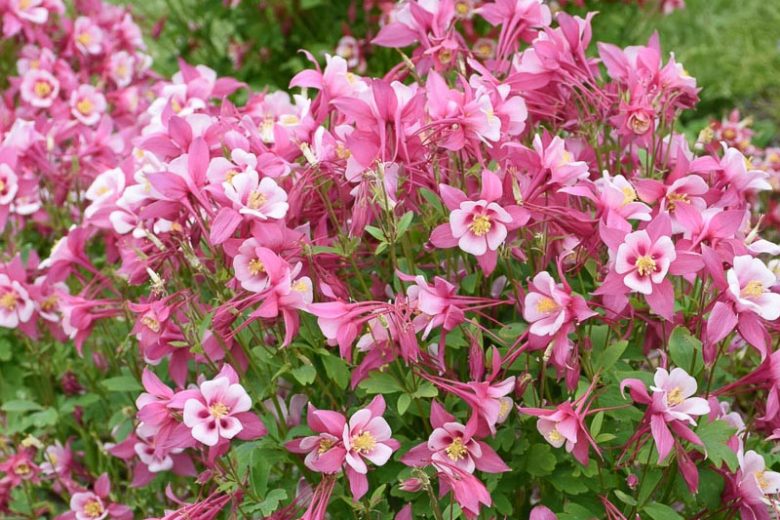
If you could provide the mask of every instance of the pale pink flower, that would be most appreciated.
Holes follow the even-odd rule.
[[[329,474],[340,472],[345,460],[346,451],[342,442],[342,438],[347,419],[340,413],[329,410],[319,410],[309,403],[307,411],[307,425],[317,434],[290,441],[285,445],[288,450],[294,453],[306,454],[304,464],[313,471]]]
[[[31,318],[35,308],[34,303],[30,297],[28,292],[17,280],[12,280],[5,274],[0,274],[0,327],[11,328],[16,328],[19,324],[28,322]]]
[[[586,308],[588,307],[580,296],[574,295],[561,284],[557,284],[549,273],[544,271],[537,274],[534,278],[524,301],[523,314],[524,319],[531,324],[529,330],[533,334],[540,336],[553,336],[566,324],[574,318],[581,321],[595,314]]]
[[[46,70],[38,69],[31,69],[25,74],[20,87],[21,96],[24,101],[37,108],[47,108],[51,106],[58,95],[60,90],[60,84],[56,77]]]
[[[250,238],[243,242],[239,249],[238,253],[234,258],[233,262],[236,278],[246,290],[259,293],[268,288],[271,282],[269,275],[269,266],[275,266],[283,262],[276,253],[266,248],[262,247],[256,239]]]
[[[92,203],[85,209],[84,216],[91,219],[100,209],[113,204],[122,194],[125,187],[126,181],[124,172],[119,167],[106,171],[98,175],[87,190],[84,197]]]
[[[744,453],[738,453],[740,468],[737,477],[739,492],[743,499],[751,503],[768,503],[767,495],[774,495],[780,492],[780,473],[766,470],[765,462],[762,456],[752,450]]]
[[[550,182],[566,186],[570,186],[583,179],[587,179],[589,175],[589,171],[588,164],[583,161],[575,161],[573,154],[566,149],[564,140],[558,136],[554,137],[550,143],[545,147],[540,136],[536,135],[533,142],[533,147],[540,159],[542,167],[550,171],[551,178]]]
[[[74,493],[70,501],[70,506],[75,515],[76,520],[101,520],[107,517],[109,513],[105,504],[101,498],[93,492],[88,491],[84,492]]]
[[[46,22],[48,18],[48,11],[44,5],[44,0],[9,0],[8,5],[11,11],[19,18],[37,24],[42,24]]]
[[[482,450],[480,444],[473,438],[471,433],[467,432],[465,426],[456,422],[447,422],[436,428],[431,434],[428,440],[427,446],[431,453],[431,459],[434,465],[438,462],[437,467],[444,471],[453,464],[467,473],[473,473],[476,468],[475,460],[479,460],[482,456]]]
[[[223,184],[225,194],[239,213],[257,218],[261,220],[276,219],[283,219],[288,211],[287,193],[270,177],[265,177],[261,180],[257,172],[251,169],[233,176],[230,181]]]
[[[135,65],[135,58],[127,52],[122,50],[111,55],[109,63],[109,73],[111,78],[118,87],[123,88],[127,86],[131,83]]]
[[[704,398],[692,397],[697,391],[697,381],[682,368],[675,368],[670,372],[660,367],[655,370],[654,385],[649,388],[653,391],[653,400],[657,413],[663,413],[666,418],[682,421],[695,425],[693,417],[707,414],[711,411],[708,403]],[[660,400],[655,397],[660,396]]]
[[[6,206],[12,203],[18,191],[18,177],[10,167],[6,164],[0,164],[0,206]]]
[[[733,268],[726,273],[729,296],[735,303],[738,312],[751,311],[769,321],[777,320],[780,316],[780,294],[771,291],[772,287],[778,282],[774,273],[759,258],[754,258],[748,255],[734,257]]]
[[[184,424],[190,428],[193,438],[208,446],[214,446],[222,439],[233,439],[243,428],[242,422],[234,415],[249,411],[251,407],[251,399],[244,388],[239,383],[231,383],[228,377],[223,375],[212,380],[201,383],[199,387],[201,395],[200,399],[190,399],[185,402],[183,416]]]
[[[663,282],[671,264],[676,258],[676,251],[670,236],[660,236],[653,242],[646,229],[627,234],[623,242],[618,249],[615,264],[615,269],[617,273],[624,276],[623,281],[625,285],[633,291],[647,295],[653,293],[653,287]]]
[[[104,34],[98,25],[91,19],[84,16],[79,16],[75,21],[73,29],[73,36],[75,45],[82,53],[95,55],[101,52]]]
[[[460,203],[460,209],[453,210],[450,214],[449,221],[452,234],[458,241],[458,245],[463,251],[478,256],[484,255],[488,250],[495,251],[505,241],[507,234],[506,224],[512,223],[512,216],[497,203],[484,200],[474,201],[467,200]]]
[[[70,103],[72,115],[83,124],[89,126],[95,125],[99,121],[107,106],[105,98],[101,92],[92,85],[81,85],[71,94]]]

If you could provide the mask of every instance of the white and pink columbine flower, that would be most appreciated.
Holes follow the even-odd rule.
[[[98,175],[87,190],[85,196],[91,203],[85,210],[85,217],[92,218],[102,208],[112,206],[122,194],[126,185],[126,180],[124,172],[119,168],[113,168]]]
[[[215,446],[222,439],[231,439],[243,430],[242,422],[235,415],[250,411],[251,405],[251,399],[244,388],[239,383],[232,383],[228,375],[220,375],[213,380],[204,382],[199,385],[200,395],[198,399],[190,399],[185,402],[183,416],[184,424],[190,428],[193,438],[208,446]]]
[[[84,84],[79,86],[71,95],[70,102],[72,116],[85,125],[91,126],[96,124],[106,109],[106,102],[105,98],[101,92],[93,86]]]
[[[7,164],[0,164],[0,206],[6,206],[12,203],[17,193],[19,188],[17,175],[14,172]]]
[[[507,234],[506,224],[512,223],[512,216],[497,203],[484,200],[474,201],[467,200],[460,203],[460,208],[452,211],[449,218],[450,225],[453,236],[458,239],[458,246],[464,251],[479,257],[489,251],[495,251],[505,241]]]
[[[6,274],[0,274],[0,327],[15,328],[21,323],[25,323],[31,319],[35,306],[27,291],[18,281],[10,279]]]
[[[44,5],[44,0],[9,0],[8,6],[13,14],[20,19],[29,21],[29,22],[37,24],[42,24],[46,22],[48,18],[48,11]]]
[[[623,284],[633,291],[647,295],[653,293],[653,287],[663,282],[669,270],[670,265],[676,258],[676,251],[670,236],[661,236],[653,240],[645,229],[627,234],[623,243],[618,248],[615,265],[615,269],[618,274],[623,275]]]
[[[772,495],[780,493],[780,473],[767,470],[765,462],[762,456],[752,450],[744,453],[738,453],[738,457],[740,469],[737,475],[737,483],[740,495],[746,501],[753,504],[768,503],[767,495]]]
[[[118,87],[123,88],[127,86],[131,83],[135,66],[135,58],[126,51],[120,51],[112,54],[109,64],[109,73],[111,78]]]
[[[455,466],[468,473],[473,473],[476,468],[476,462],[482,458],[482,448],[471,432],[468,432],[466,426],[456,422],[448,422],[435,429],[431,434],[428,440],[428,448],[431,453],[431,459],[434,464],[446,471],[449,466]]]
[[[75,20],[73,31],[74,44],[78,50],[85,54],[98,54],[102,51],[103,32],[97,24],[89,17],[81,16]]]
[[[540,136],[536,135],[533,142],[533,147],[539,157],[543,168],[550,171],[550,181],[564,186],[571,186],[581,180],[588,178],[589,174],[588,164],[583,161],[575,161],[572,153],[566,149],[564,140],[557,136],[552,139],[545,147]]]
[[[118,520],[129,520],[133,518],[132,510],[128,506],[120,504],[110,503],[109,498],[111,486],[108,475],[104,473],[94,482],[93,491],[86,491],[73,493],[70,500],[70,506],[71,512],[63,516],[65,518],[75,518],[75,520],[101,520],[107,518]]]
[[[367,473],[367,467],[365,459],[378,466],[384,465],[398,446],[398,445],[391,437],[392,432],[388,423],[382,416],[384,409],[384,400],[381,398],[381,407],[376,398],[368,407],[358,410],[349,420],[343,431],[343,440],[344,446],[347,451],[346,458],[347,464],[357,472],[361,474]]]
[[[230,181],[223,184],[225,194],[239,213],[257,218],[261,220],[276,219],[283,219],[288,211],[287,193],[270,177],[265,177],[261,180],[258,173],[252,169],[236,174]]]
[[[659,367],[654,376],[654,385],[649,388],[653,391],[653,403],[656,411],[663,414],[667,420],[672,419],[687,422],[693,425],[697,424],[692,416],[700,416],[710,413],[710,406],[704,398],[692,397],[697,391],[697,381],[682,368],[674,368],[671,372]]]
[[[728,295],[735,303],[738,312],[751,311],[769,321],[777,320],[780,316],[780,294],[771,292],[771,288],[777,283],[777,277],[760,259],[745,255],[734,257],[733,268],[726,273],[728,285]]]
[[[581,321],[596,314],[589,310],[586,303],[582,297],[573,294],[562,284],[557,284],[549,273],[542,271],[535,276],[524,301],[523,314],[524,319],[531,324],[529,330],[533,334],[540,336],[551,336],[556,334],[562,327],[573,319]]]
[[[268,288],[271,282],[269,271],[278,271],[278,266],[284,262],[271,250],[261,246],[255,238],[251,238],[244,241],[240,247],[238,252],[233,261],[236,278],[244,289],[258,293],[263,291]]]
[[[51,106],[59,94],[60,88],[60,84],[56,77],[46,70],[38,69],[31,69],[25,74],[20,87],[21,96],[24,101],[37,108],[47,108]]]

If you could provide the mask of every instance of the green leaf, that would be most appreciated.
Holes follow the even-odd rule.
[[[301,366],[291,370],[292,375],[303,385],[308,385],[314,382],[317,372],[314,366],[309,364],[305,364]]]
[[[398,411],[399,415],[403,415],[407,411],[412,399],[409,394],[403,393],[399,398],[397,404]]]
[[[43,407],[37,403],[31,401],[23,400],[14,400],[6,402],[2,405],[1,409],[6,412],[23,412],[43,410]]]
[[[58,420],[58,415],[57,411],[53,408],[47,408],[45,410],[33,413],[27,418],[31,424],[39,428],[43,428],[48,426],[52,426],[56,424]]]
[[[119,376],[103,380],[102,384],[109,392],[137,392],[144,389],[134,377],[127,375],[125,376]]]
[[[369,233],[373,237],[379,241],[382,242],[388,241],[387,240],[384,233],[381,229],[370,225],[365,227],[365,231]]]
[[[342,359],[332,355],[328,355],[321,358],[324,365],[326,373],[330,379],[332,379],[341,389],[345,389],[349,383],[350,377],[350,371],[348,366]]]
[[[444,209],[438,196],[430,190],[426,188],[422,188],[418,190],[418,193],[424,197],[429,204],[435,208],[439,213],[443,213]]]
[[[269,492],[264,499],[258,506],[259,509],[264,517],[269,516],[279,507],[280,502],[287,498],[287,492],[282,489],[276,489]]]
[[[617,497],[624,503],[631,506],[637,506],[637,501],[633,497],[624,492],[617,489],[613,491]]]
[[[684,518],[678,514],[675,510],[668,506],[657,502],[653,502],[642,509],[654,520],[684,520]]]
[[[476,284],[479,278],[479,273],[475,272],[465,277],[461,282],[461,286],[463,287],[464,291],[472,295],[476,287]]]
[[[8,340],[4,339],[0,339],[0,361],[4,362],[11,360],[12,356],[12,351],[11,344]]]
[[[412,395],[416,398],[432,398],[438,396],[438,389],[431,383],[425,380],[417,389]]]
[[[688,329],[679,325],[672,331],[669,341],[669,351],[671,359],[676,366],[682,368],[694,376],[699,373],[704,366],[702,355],[702,345],[700,341],[692,336]]]
[[[373,372],[369,378],[361,382],[359,386],[369,394],[384,394],[404,391],[402,387],[390,374],[383,372]]]
[[[414,214],[412,211],[407,211],[401,218],[398,223],[397,229],[396,238],[400,238],[407,231],[413,220]]]
[[[700,421],[699,427],[696,429],[696,433],[704,444],[704,449],[700,446],[696,446],[697,451],[704,452],[715,467],[719,467],[725,462],[731,471],[736,471],[738,465],[738,461],[734,452],[728,447],[727,442],[737,430],[723,420],[718,420],[710,422]]]
[[[594,418],[590,426],[590,433],[593,438],[597,437],[600,433],[604,418],[605,415],[603,411],[597,413]]]
[[[613,367],[614,365],[620,358],[625,351],[628,345],[627,340],[623,340],[606,347],[600,354],[596,360],[595,367],[605,371]]]
[[[550,475],[555,468],[556,462],[556,458],[552,451],[550,446],[546,444],[537,444],[532,446],[525,459],[526,465],[526,471],[533,476],[543,476]]]

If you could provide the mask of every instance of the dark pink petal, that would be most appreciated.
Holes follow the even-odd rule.
[[[454,416],[447,412],[444,408],[438,401],[435,400],[431,403],[430,420],[431,425],[434,429],[442,427],[445,423],[452,422],[456,422]]]
[[[671,451],[674,445],[674,441],[670,431],[662,415],[660,414],[651,414],[651,432],[657,447],[659,454],[658,464],[660,464],[667,456]]]
[[[665,279],[659,284],[654,286],[651,294],[645,295],[646,300],[651,309],[657,314],[671,322],[674,317],[674,289],[670,281]]]
[[[411,449],[400,458],[400,461],[407,466],[416,467],[423,467],[429,465],[431,462],[431,453],[426,442],[424,442]]]
[[[356,472],[351,466],[347,465],[345,468],[345,472],[349,481],[351,492],[355,500],[359,500],[365,495],[368,490],[368,480],[366,475]]]
[[[489,473],[499,473],[506,472],[511,470],[492,448],[486,443],[482,441],[477,441],[482,451],[481,457],[475,459],[476,468],[481,471]]]
[[[95,482],[94,486],[94,490],[95,494],[102,498],[105,498],[109,496],[111,488],[110,481],[107,473],[102,473]]]
[[[446,249],[458,246],[458,239],[453,236],[449,223],[445,223],[436,227],[431,234],[430,241],[435,247],[442,249]]]
[[[251,412],[242,412],[233,416],[240,421],[243,427],[243,428],[237,435],[238,438],[242,440],[252,440],[257,439],[267,434],[268,430],[258,416]]]
[[[716,344],[725,338],[737,326],[737,316],[730,304],[722,301],[717,301],[713,307],[707,322],[706,331],[706,337],[708,342],[712,344]]]

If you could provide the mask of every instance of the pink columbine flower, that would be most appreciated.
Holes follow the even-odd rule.
[[[105,98],[101,92],[92,85],[81,85],[71,94],[70,103],[72,115],[84,125],[91,126],[96,124],[106,109],[106,102]]]
[[[51,106],[58,95],[60,90],[60,84],[57,78],[47,71],[40,69],[31,69],[25,74],[20,87],[21,96],[24,101],[37,108],[47,108]]]
[[[709,405],[704,398],[692,397],[697,391],[697,381],[682,368],[674,368],[671,372],[659,367],[654,376],[654,385],[649,388],[653,391],[653,396],[656,412],[663,413],[666,418],[687,422],[693,425],[697,424],[693,417],[707,414],[711,411]]]
[[[21,19],[38,24],[42,24],[46,22],[48,18],[48,11],[44,5],[44,0],[9,0],[8,6],[15,16]]]
[[[261,180],[255,170],[251,169],[234,175],[230,181],[223,184],[225,195],[232,201],[234,208],[242,214],[251,216],[261,220],[276,219],[283,219],[288,211],[287,193],[282,188],[278,186],[275,180],[269,177],[265,177]]]
[[[90,18],[83,16],[79,16],[74,23],[73,32],[74,44],[82,53],[95,55],[100,53],[102,49],[103,32],[97,24]]]
[[[365,459],[377,466],[382,466],[387,462],[394,451],[398,449],[399,443],[391,437],[392,432],[389,425],[382,416],[385,410],[385,401],[381,395],[377,395],[368,406],[355,412],[344,427],[342,435],[343,444],[346,451],[345,472],[348,478],[353,496],[357,501],[368,491],[368,482],[366,476],[368,469]]]
[[[780,473],[766,470],[765,462],[762,456],[752,450],[744,453],[738,453],[740,468],[736,476],[737,491],[746,504],[742,509],[752,509],[751,505],[766,515],[766,506],[770,503],[767,496],[780,493]],[[769,518],[769,516],[751,515],[742,515],[742,518]]]
[[[107,474],[103,473],[96,481],[93,487],[94,491],[87,491],[75,493],[71,496],[70,503],[71,513],[60,517],[77,520],[101,520],[107,518],[119,520],[129,520],[133,518],[132,510],[128,506],[117,504],[113,504],[108,501],[110,490],[110,482]]]
[[[570,186],[583,179],[587,179],[589,175],[589,171],[588,164],[583,161],[575,161],[573,154],[566,149],[564,140],[557,136],[552,139],[545,147],[540,136],[536,135],[533,142],[533,146],[540,159],[542,167],[550,172],[550,182],[565,186]]]
[[[109,65],[109,72],[110,76],[119,88],[123,88],[129,85],[132,81],[135,65],[135,58],[126,51],[122,50],[111,55]]]
[[[346,458],[346,451],[342,441],[343,433],[347,423],[345,417],[340,413],[328,410],[319,410],[309,403],[307,410],[307,425],[317,434],[288,442],[285,446],[290,451],[294,453],[306,454],[304,464],[313,471],[329,474],[336,473],[341,470]]]
[[[231,377],[221,372],[214,380],[205,381],[199,385],[200,395],[196,398],[187,400],[184,405],[183,421],[186,426],[190,428],[193,438],[208,446],[215,446],[223,439],[232,439],[244,429],[240,416],[251,409],[251,399],[244,388],[237,381],[237,377]]]
[[[93,218],[102,208],[113,208],[113,205],[122,194],[126,185],[126,180],[124,172],[119,168],[113,168],[98,175],[87,190],[85,196],[92,203],[84,210],[84,216],[89,219]],[[104,217],[108,219],[108,213]]]
[[[35,308],[34,302],[30,297],[28,291],[16,280],[12,280],[5,274],[0,274],[0,327],[15,328],[21,323],[27,323],[31,318]]]
[[[760,259],[746,255],[734,257],[733,268],[727,271],[726,275],[728,283],[728,296],[734,301],[737,312],[752,312],[769,321],[777,320],[780,316],[780,294],[771,291],[778,281],[775,275]]]
[[[492,272],[495,267],[497,256],[496,250],[504,243],[508,232],[526,223],[529,217],[520,207],[515,205],[503,207],[497,202],[503,195],[503,187],[500,178],[494,173],[485,169],[482,174],[482,186],[477,200],[471,200],[461,191],[442,183],[439,188],[443,200],[450,212],[449,223],[440,225],[432,232],[430,240],[437,247],[446,248],[458,246],[464,251],[477,256],[481,266],[486,273]]]
[[[14,171],[6,164],[0,164],[0,206],[9,206],[13,201],[18,191],[19,187],[18,178]],[[2,229],[3,225],[0,225],[0,229]]]
[[[264,247],[261,247],[258,241],[254,238],[250,238],[243,242],[239,249],[238,253],[234,258],[233,262],[236,278],[244,289],[254,292],[259,293],[268,288],[272,281],[269,275],[269,270],[274,272],[278,271],[278,265],[285,262],[274,252]]]
[[[670,236],[661,236],[653,240],[645,229],[627,234],[623,243],[619,246],[615,263],[615,269],[618,274],[623,275],[624,285],[633,291],[647,295],[652,293],[655,286],[663,282],[671,264],[676,258],[676,251]]]
[[[477,469],[484,472],[495,473],[509,471],[510,469],[490,446],[474,437],[474,428],[471,424],[463,425],[453,420],[439,425],[431,434],[427,442],[427,446],[431,453],[432,464],[441,471],[448,472],[453,465],[467,473],[472,473]],[[474,420],[472,424],[477,424]]]

